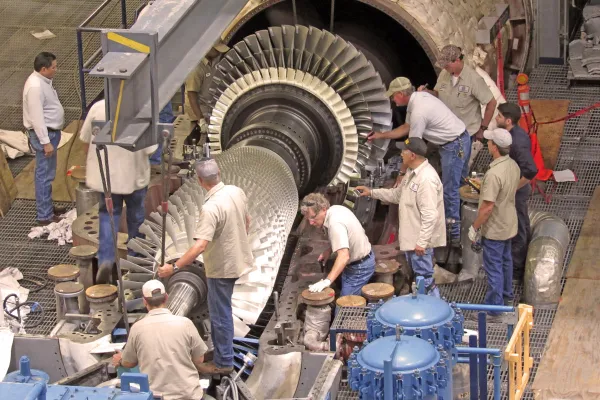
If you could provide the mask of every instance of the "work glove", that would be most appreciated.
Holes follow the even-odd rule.
[[[200,129],[201,133],[208,133],[208,125],[205,119],[204,118],[200,118],[197,123]]]
[[[323,279],[318,282],[314,284],[309,286],[309,291],[314,293],[319,292],[330,286],[331,282],[329,279]]]
[[[481,230],[476,230],[472,225],[469,229],[468,238],[473,242],[477,242],[481,241]]]

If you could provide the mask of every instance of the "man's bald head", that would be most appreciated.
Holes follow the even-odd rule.
[[[209,186],[213,186],[220,183],[220,171],[218,165],[214,159],[207,159],[209,160],[198,161],[195,166],[196,173],[200,181],[200,183]]]

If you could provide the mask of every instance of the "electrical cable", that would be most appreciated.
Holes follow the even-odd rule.
[[[225,390],[223,394],[223,400],[228,400],[230,399],[235,400],[239,400],[239,392],[236,382],[235,384],[235,380],[229,377],[226,376],[222,378],[222,384],[226,386]],[[231,391],[231,395],[232,396],[228,397],[230,391]]]
[[[34,275],[23,275],[23,279],[20,279],[21,283],[27,282],[31,283],[36,286],[34,288],[30,288],[26,287],[29,291],[31,293],[35,293],[40,291],[46,287],[49,280],[45,277]]]
[[[34,328],[40,325],[44,321],[45,313],[43,307],[37,302],[31,301],[27,301],[20,304],[17,294],[13,294],[15,293],[9,295],[4,299],[3,304],[3,311],[10,317],[18,321],[21,326],[26,329]],[[32,322],[28,322],[28,319],[24,321],[21,316],[20,309],[24,306],[30,306],[30,314],[34,312],[40,312],[40,316],[37,321]],[[11,309],[7,309],[8,300],[13,297],[15,298],[15,306]],[[12,314],[15,311],[17,311],[17,315]]]

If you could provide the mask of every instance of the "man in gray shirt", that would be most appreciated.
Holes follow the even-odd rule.
[[[127,343],[122,353],[118,353],[113,356],[113,365],[128,368],[132,368],[139,365],[140,371],[148,375],[151,390],[155,396],[161,396],[166,400],[199,400],[203,398],[203,391],[200,385],[199,368],[203,361],[207,347],[199,335],[195,326],[188,318],[174,315],[166,307],[168,296],[162,283],[157,280],[150,280],[143,285],[142,290],[144,304],[148,310],[148,314],[132,326]]]
[[[64,208],[53,207],[52,200],[52,183],[55,177],[57,160],[56,152],[61,138],[61,130],[64,124],[64,110],[52,85],[52,80],[57,72],[57,62],[54,53],[42,52],[35,57],[34,64],[34,71],[28,78],[23,89],[23,123],[28,132],[30,146],[35,153],[36,160],[35,175],[35,189],[37,212],[37,221],[40,226],[60,221],[57,215],[65,212]]]
[[[202,364],[200,371],[207,374],[229,374],[233,369],[233,342],[234,328],[232,312],[232,297],[235,283],[238,278],[251,270],[254,261],[248,238],[250,219],[248,212],[248,201],[242,189],[232,185],[224,185],[221,181],[219,167],[214,159],[197,162],[196,171],[201,186],[207,191],[205,203],[201,210],[198,225],[195,234],[196,243],[174,264],[166,264],[158,269],[158,275],[162,278],[168,277],[178,270],[188,266],[202,253],[207,278],[209,315],[211,323],[211,336],[214,346],[213,361]]]

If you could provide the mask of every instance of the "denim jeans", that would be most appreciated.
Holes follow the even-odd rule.
[[[427,295],[431,295],[440,299],[439,289],[435,286],[435,282],[433,276],[434,271],[433,262],[433,249],[425,249],[425,255],[421,256],[417,255],[414,251],[407,251],[405,254],[408,264],[411,268],[417,277],[420,276],[424,277],[424,282]]]
[[[347,265],[344,269],[342,275],[342,286],[340,296],[355,295],[360,296],[362,287],[368,283],[375,271],[375,260],[373,251],[371,251],[368,258],[361,262],[353,265]]]
[[[51,157],[46,157],[44,151],[43,146],[40,142],[34,130],[29,130],[29,141],[32,148],[35,152],[36,161],[35,170],[35,192],[37,211],[37,220],[42,221],[47,221],[52,219],[54,215],[52,199],[52,183],[55,179],[57,162],[57,150],[61,137],[61,131],[48,130],[48,135],[51,143],[54,148],[54,151]]]
[[[469,159],[470,159],[474,141],[475,141],[475,135],[472,135],[468,141],[469,146],[471,151],[469,153],[469,158],[467,158],[465,163],[464,164],[463,169],[461,175],[461,186],[464,181],[464,180],[469,177]]]
[[[237,278],[207,278],[208,294],[208,302],[209,316],[211,324],[211,338],[213,343],[214,349],[213,361],[218,368],[233,367],[233,343],[234,329],[232,311],[232,297],[234,286]]]
[[[175,118],[173,112],[172,103],[170,102],[159,112],[159,123],[172,123]],[[160,165],[162,161],[163,143],[162,137],[159,137],[157,150],[151,155],[150,160],[150,165]]]
[[[445,214],[447,220],[454,220],[451,226],[451,237],[460,237],[460,204],[459,189],[461,185],[461,176],[465,164],[468,164],[471,152],[471,141],[468,133],[466,130],[459,138],[440,147],[439,151],[441,159],[443,191]],[[459,155],[462,148],[462,157]]]
[[[511,239],[505,240],[494,240],[482,238],[483,254],[483,267],[486,273],[488,283],[484,303],[491,305],[505,305],[505,300],[509,301],[514,298],[512,287],[513,265],[511,251]]]
[[[123,205],[124,201],[126,205],[126,215],[128,234],[128,240],[139,236],[139,229],[145,218],[145,207],[144,203],[146,195],[147,188],[142,188],[128,195],[112,194],[112,198],[114,206],[113,215],[115,227],[118,232]],[[109,215],[105,205],[105,197],[101,192],[99,206],[99,237],[98,264],[112,264],[115,260],[114,244]]]
[[[524,274],[529,238],[531,234],[530,220],[529,218],[527,201],[531,194],[532,189],[530,184],[528,184],[516,192],[515,203],[518,219],[518,231],[516,236],[512,238],[511,247],[512,245],[513,272],[521,276]]]

